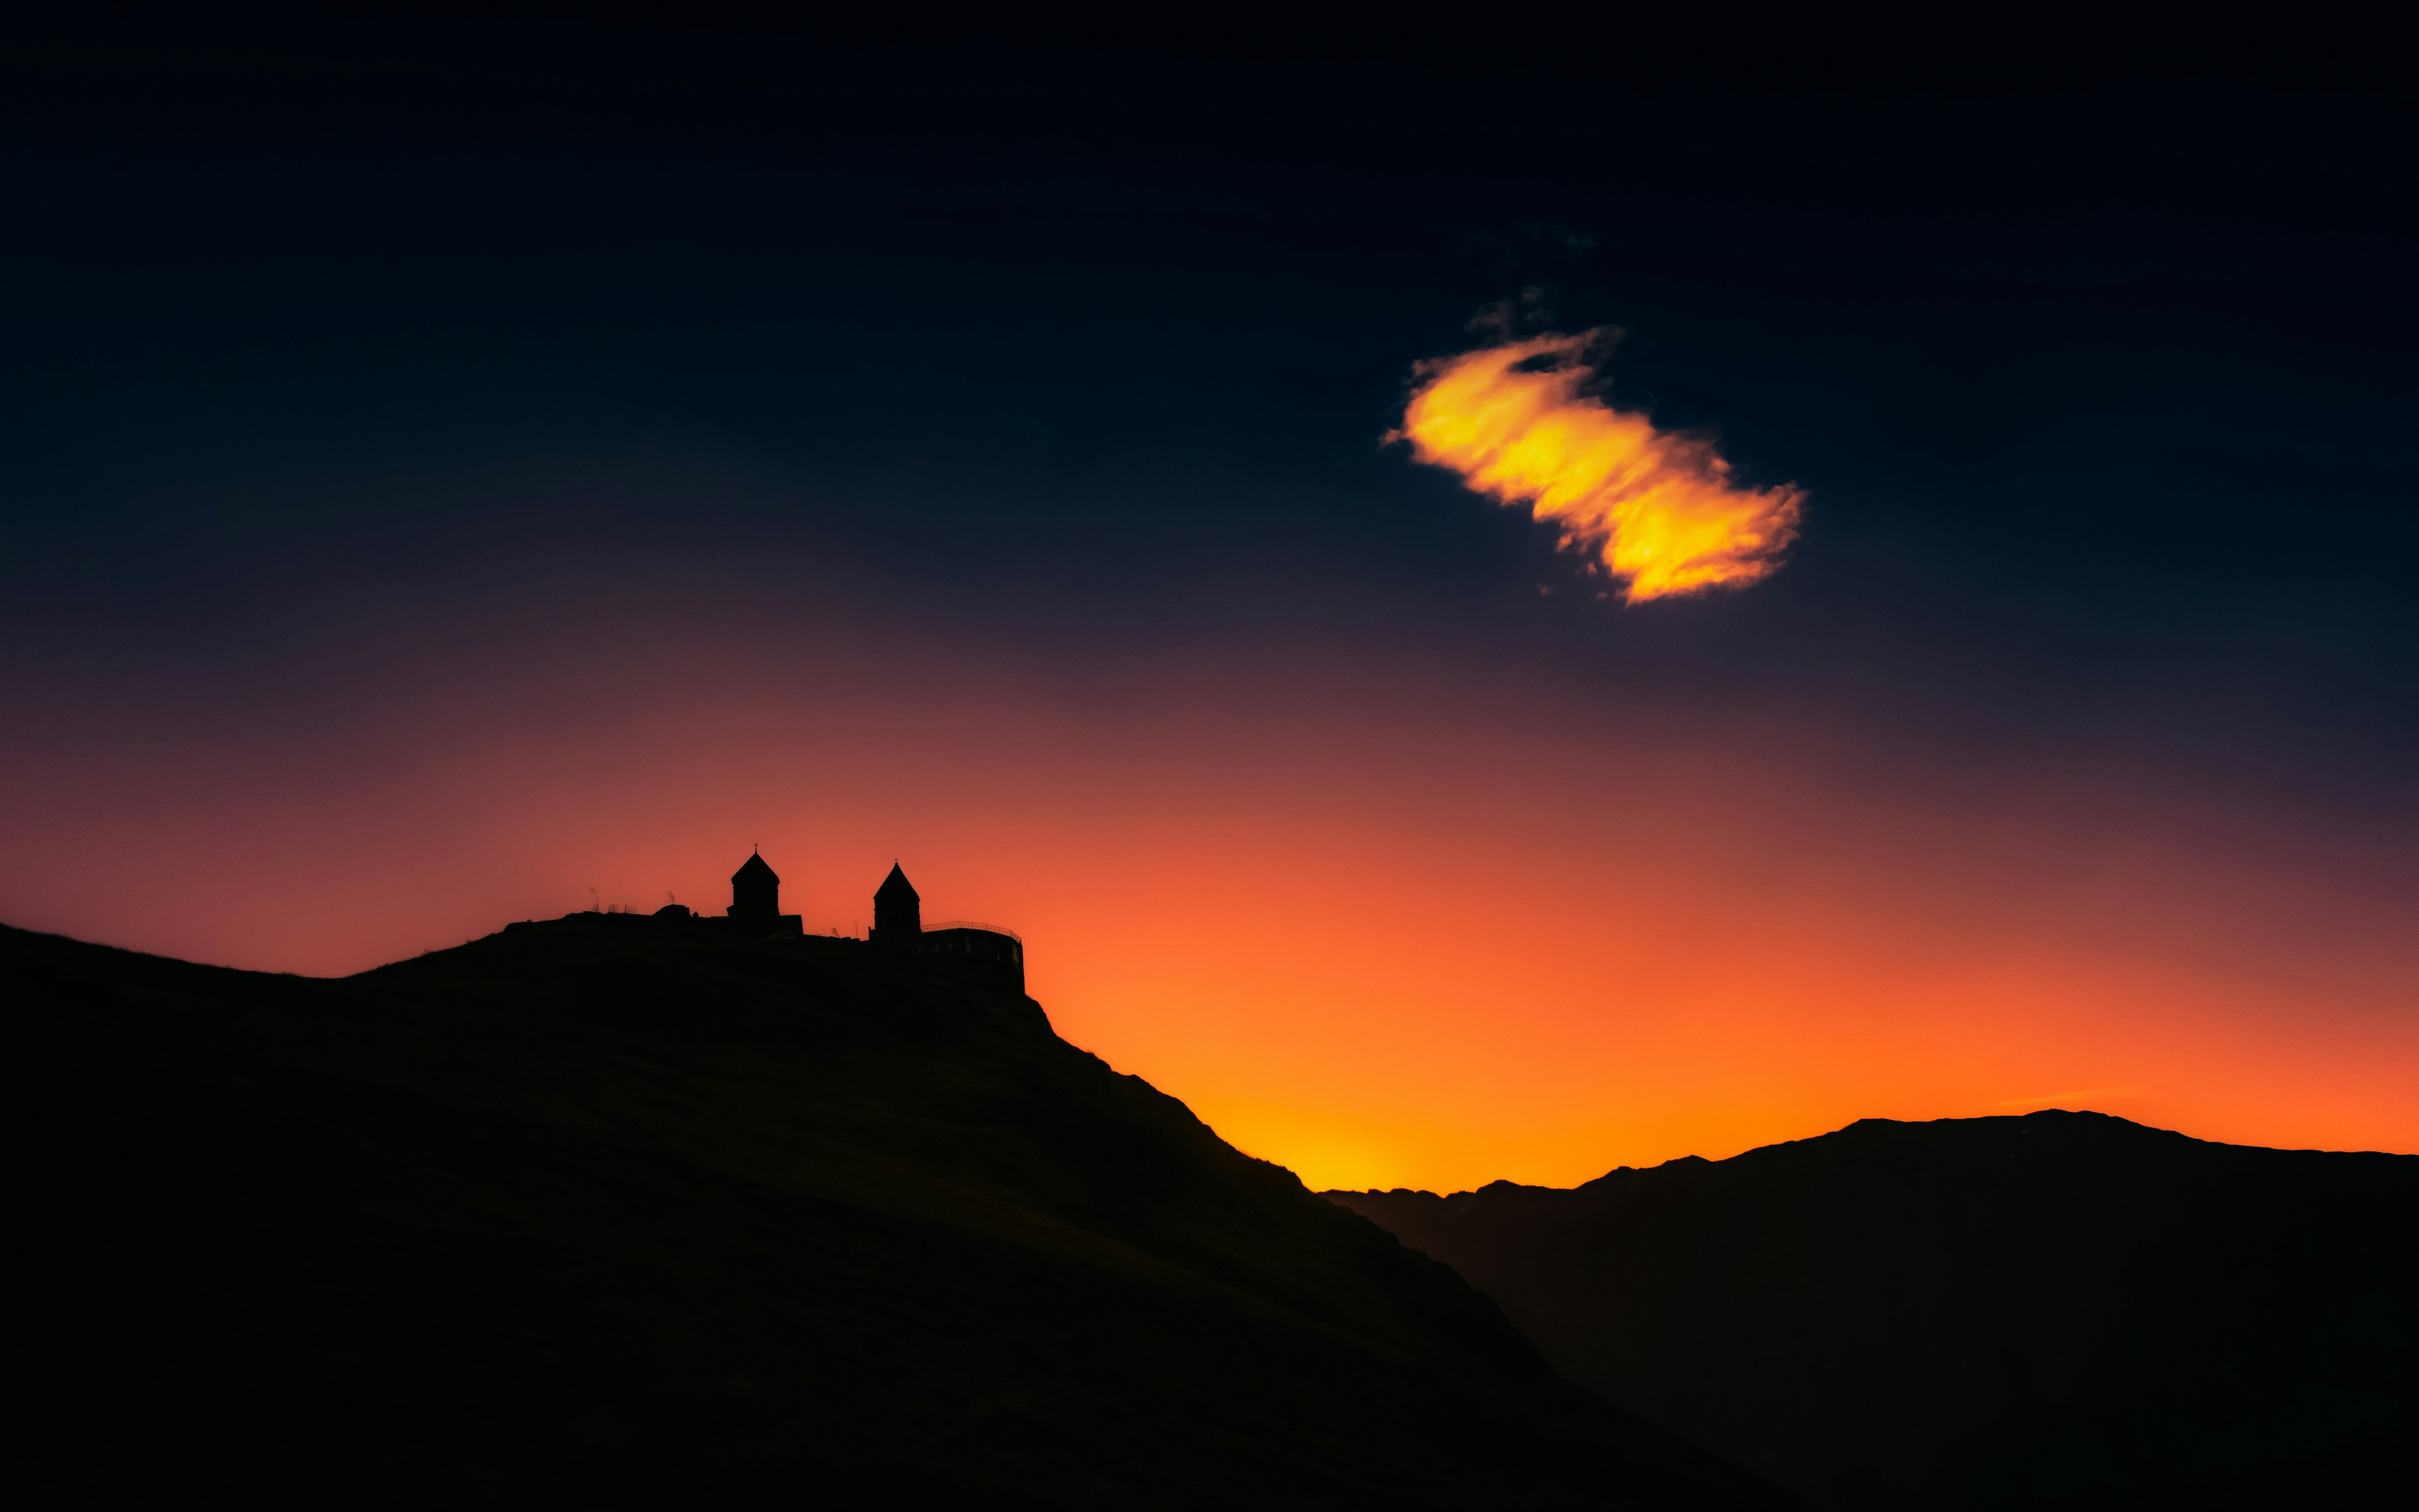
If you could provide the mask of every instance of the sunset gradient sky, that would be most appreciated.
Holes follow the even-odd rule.
[[[866,45],[812,71],[577,76],[83,64],[11,94],[0,296],[0,921],[212,963],[339,974],[582,906],[727,903],[729,872],[759,842],[810,929],[857,932],[894,857],[938,918],[994,920],[1026,937],[1031,989],[1063,1036],[1182,1099],[1230,1141],[1327,1187],[1571,1181],[1687,1153],[1719,1156],[1851,1122],[2088,1107],[2218,1140],[2419,1152],[2419,642],[2408,187],[2351,132],[2231,133],[2190,79],[2151,100],[2091,89],[1774,94],[1770,80],[1672,82],[1612,121],[1441,55],[1178,64],[1145,48],[917,58]],[[1602,402],[1715,445],[1740,490],[1804,490],[1798,538],[1759,579],[1632,603],[1557,533],[1392,443],[1423,363],[1513,338],[1617,327]],[[1448,84],[1525,103],[1492,126],[1387,111]]]

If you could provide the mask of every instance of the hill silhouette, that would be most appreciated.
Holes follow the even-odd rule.
[[[1571,1191],[1499,1183],[1445,1197],[1410,1191],[1328,1194],[1455,1268],[1490,1295],[1568,1375],[1623,1405],[1831,1507],[1859,1509],[2356,1507],[2419,1504],[2419,1312],[2411,1286],[2419,1242],[2419,1157],[2282,1150],[2211,1144],[2094,1113],[2047,1113],[1915,1124],[1879,1120],[1713,1163],[1691,1157],[1645,1170],[1624,1168]]]
[[[341,1503],[506,1500],[1100,1506],[1782,1508],[1794,1500],[1562,1381],[1490,1304],[1441,1266],[1221,1141],[1177,1102],[1057,1039],[1034,1003],[841,941],[765,942],[611,914],[530,926],[342,980],[209,968],[0,928],[22,1161],[18,1248],[31,1323],[13,1354],[37,1398],[16,1482],[88,1500],[205,1500],[299,1493]]]

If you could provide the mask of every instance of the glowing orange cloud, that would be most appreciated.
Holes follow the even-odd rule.
[[[1471,488],[1560,523],[1564,548],[1584,551],[1626,583],[1625,597],[1631,602],[1756,580],[1770,574],[1797,532],[1804,493],[1793,486],[1750,490],[1731,483],[1729,463],[1703,438],[1660,431],[1645,417],[1614,409],[1581,391],[1595,373],[1581,358],[1596,332],[1548,334],[1420,364],[1420,380],[1394,440],[1409,440],[1419,461],[1453,469]]]

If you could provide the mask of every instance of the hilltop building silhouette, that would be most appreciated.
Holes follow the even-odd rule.
[[[781,913],[778,893],[781,878],[759,853],[752,853],[732,875],[732,902],[721,918],[699,915],[675,901],[646,916],[611,909],[570,915],[564,922],[580,921],[585,928],[606,920],[647,918],[668,926],[707,927],[727,937],[793,945],[807,949],[860,950],[871,945],[885,958],[923,970],[1023,994],[1025,982],[1022,939],[1013,930],[970,921],[950,921],[927,929],[922,925],[919,895],[896,861],[874,894],[874,922],[867,939],[807,934],[801,915]]]
[[[732,875],[732,902],[726,917],[750,924],[760,924],[768,930],[792,934],[803,934],[802,916],[779,914],[778,896],[780,878],[757,851]]]
[[[887,952],[913,957],[926,965],[970,980],[1010,984],[1021,993],[1025,978],[1021,937],[1011,931],[969,921],[952,921],[924,930],[920,918],[920,897],[897,862],[874,894],[874,921],[868,942]]]
[[[874,895],[874,921],[869,936],[872,945],[890,949],[914,950],[922,933],[920,918],[920,897],[906,877],[901,867],[896,862]]]

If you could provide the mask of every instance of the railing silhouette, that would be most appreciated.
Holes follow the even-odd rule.
[[[1022,945],[1021,935],[1011,930],[993,924],[965,920],[951,920],[923,926],[923,932],[927,933],[954,929],[972,929],[1004,935]]]

